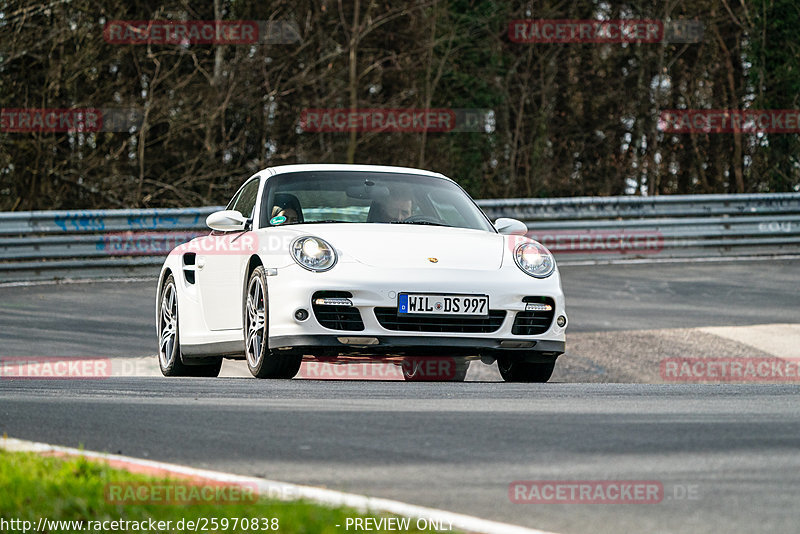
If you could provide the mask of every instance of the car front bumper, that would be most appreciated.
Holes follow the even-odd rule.
[[[502,267],[491,273],[467,269],[376,270],[356,262],[342,263],[330,271],[322,273],[309,272],[295,265],[272,270],[273,276],[267,277],[269,300],[269,343],[271,350],[290,350],[329,356],[342,355],[434,355],[497,356],[502,354],[553,357],[565,351],[565,327],[557,326],[556,317],[567,316],[558,272],[545,279],[532,278],[521,272],[515,265]],[[437,332],[390,330],[382,326],[375,313],[375,308],[396,308],[399,293],[457,293],[489,296],[489,310],[506,312],[498,329],[489,332]],[[318,321],[312,306],[312,296],[318,291],[345,291],[352,294],[350,301],[360,314],[364,326],[362,330],[337,330],[325,327]],[[554,304],[553,319],[546,330],[536,335],[520,335],[512,333],[516,314],[526,310],[525,297],[545,297]],[[294,316],[298,310],[307,310],[308,318],[300,321]]]

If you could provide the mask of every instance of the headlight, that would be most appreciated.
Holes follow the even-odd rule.
[[[550,276],[553,272],[555,268],[555,262],[553,257],[547,249],[537,243],[522,243],[516,249],[514,255],[515,262],[519,268],[529,275],[538,278],[544,278]]]
[[[309,236],[297,238],[291,245],[291,254],[295,261],[301,266],[309,270],[320,272],[330,270],[335,264],[337,259],[336,254],[332,246],[322,239]]]

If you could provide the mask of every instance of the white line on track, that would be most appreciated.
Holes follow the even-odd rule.
[[[497,534],[551,534],[555,533],[483,519],[477,517],[409,504],[398,501],[336,491],[328,489],[294,484],[203,469],[118,455],[83,450],[11,438],[1,437],[0,448],[13,452],[30,452],[84,457],[88,459],[106,461],[113,467],[158,476],[170,476],[200,480],[205,480],[256,487],[259,494],[266,497],[288,501],[301,499],[333,507],[350,507],[362,513],[387,513],[417,519],[422,518],[451,525],[453,529],[474,533]]]

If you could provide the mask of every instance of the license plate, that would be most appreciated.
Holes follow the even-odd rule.
[[[473,316],[488,316],[489,305],[488,296],[484,295],[452,295],[430,294],[405,294],[401,293],[398,298],[398,313],[412,315],[450,315]]]

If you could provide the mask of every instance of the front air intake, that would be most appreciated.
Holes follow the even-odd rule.
[[[523,335],[530,336],[544,334],[549,328],[552,323],[555,311],[555,303],[551,297],[539,297],[529,296],[522,299],[526,306],[526,311],[517,312],[512,328],[512,335]]]
[[[321,326],[334,330],[343,331],[363,331],[365,328],[358,308],[354,307],[351,301],[352,293],[344,291],[316,291],[312,297],[312,308],[315,317]]]

